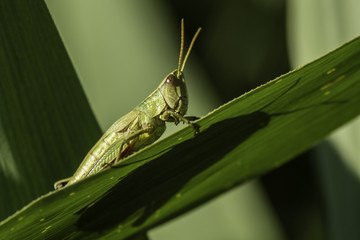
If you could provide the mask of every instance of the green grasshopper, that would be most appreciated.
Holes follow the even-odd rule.
[[[136,151],[141,149],[157,140],[162,135],[166,128],[165,122],[173,122],[177,125],[180,122],[186,123],[195,130],[196,135],[199,129],[190,121],[194,118],[188,117],[184,117],[188,107],[188,97],[183,72],[187,59],[201,28],[198,29],[193,38],[183,62],[182,61],[184,42],[184,22],[182,18],[181,25],[181,42],[178,68],[166,76],[159,86],[141,103],[130,112],[116,121],[104,134],[88,153],[77,170],[72,177],[58,181],[54,184],[54,188],[57,189],[73,184],[110,166],[117,163],[122,159]]]

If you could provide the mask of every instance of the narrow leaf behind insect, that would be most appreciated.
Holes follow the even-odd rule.
[[[187,128],[135,154],[113,168],[65,189],[48,195],[39,199],[1,224],[0,229],[0,236],[23,237],[27,236],[33,239],[46,238],[90,239],[102,237],[118,239],[127,237],[155,226],[186,211],[243,182],[277,167],[303,151],[314,145],[335,129],[360,114],[360,37],[315,61],[301,68],[272,81],[226,104],[197,122],[202,132],[194,138],[192,129]],[[17,228],[16,233],[10,230]]]

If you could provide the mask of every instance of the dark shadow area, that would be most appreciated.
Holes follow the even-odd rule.
[[[323,239],[329,239],[329,235],[335,239],[360,239],[360,230],[359,226],[360,218],[360,183],[355,169],[351,169],[352,165],[347,165],[344,157],[338,152],[337,147],[333,145],[330,141],[324,141],[314,150],[316,159],[317,160],[313,162],[315,171],[318,177],[318,184],[321,188],[320,195],[324,204],[321,205],[321,212],[323,215],[323,224],[327,234]]]
[[[308,237],[315,233],[314,229],[323,229],[322,202],[320,194],[321,189],[317,181],[312,164],[315,160],[314,151],[310,150],[294,159],[281,167],[274,170],[264,175],[260,179],[268,198],[271,203],[273,208],[277,214],[277,217],[283,227],[284,233],[288,239],[292,239],[297,240],[304,239],[304,233],[309,233]],[[327,239],[323,236],[316,235],[318,240]]]

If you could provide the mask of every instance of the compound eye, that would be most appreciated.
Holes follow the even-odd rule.
[[[176,79],[174,75],[169,75],[166,80],[166,83],[173,85],[175,83]]]

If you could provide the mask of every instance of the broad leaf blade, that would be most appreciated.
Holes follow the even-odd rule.
[[[1,197],[0,212],[0,218],[4,219],[30,201],[52,189],[52,183],[61,177],[70,175],[89,148],[101,134],[100,130],[88,103],[70,60],[67,54],[44,1],[1,1],[0,6],[0,100],[0,193]]]
[[[135,154],[116,166],[82,182],[36,200],[28,207],[10,218],[0,226],[0,235],[20,238],[30,235],[33,239],[42,238],[77,238],[90,239],[101,236],[111,239],[124,238],[157,225],[188,210],[245,181],[277,167],[303,151],[314,145],[335,129],[358,115],[360,111],[360,39],[358,38],[349,43],[304,67],[268,83],[226,104],[197,122],[201,128],[201,133],[194,138],[192,129],[187,128]],[[17,229],[16,233],[10,229]]]

